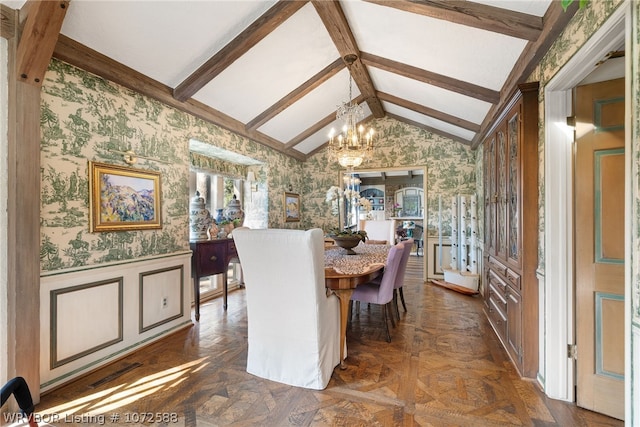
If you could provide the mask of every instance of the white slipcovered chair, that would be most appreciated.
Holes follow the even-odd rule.
[[[238,229],[234,231],[235,243],[243,270],[246,293],[248,326],[248,345],[247,372],[263,378],[294,386],[320,390],[326,388],[334,369],[340,362],[340,318],[339,301],[334,294],[327,295],[324,272],[324,239],[322,230]]]
[[[394,220],[361,220],[360,222],[359,229],[367,232],[367,238],[374,241],[386,241],[386,243],[391,245],[395,244],[395,237]]]

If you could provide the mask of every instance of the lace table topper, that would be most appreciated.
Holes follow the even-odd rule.
[[[357,254],[348,256],[343,248],[335,247],[331,247],[325,250],[325,267],[332,268],[338,273],[345,274],[359,274],[365,271],[373,264],[385,264],[391,246],[382,244],[364,244],[362,242],[352,250]]]

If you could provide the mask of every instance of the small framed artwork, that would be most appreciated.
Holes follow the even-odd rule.
[[[151,229],[158,229],[162,228],[161,217],[161,177],[159,172],[134,169],[129,167],[93,162],[89,162],[89,180],[90,228],[91,232],[120,231]]]
[[[300,222],[300,197],[298,193],[284,192],[284,208],[285,222]]]

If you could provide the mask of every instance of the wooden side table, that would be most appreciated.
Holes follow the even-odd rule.
[[[194,280],[195,320],[199,322],[200,314],[200,278],[217,274],[223,274],[223,309],[227,310],[227,296],[228,292],[227,273],[230,261],[237,257],[237,253],[234,240],[230,238],[191,242],[190,247],[192,251],[192,276]]]

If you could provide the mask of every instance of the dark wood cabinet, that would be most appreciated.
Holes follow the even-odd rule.
[[[489,321],[522,377],[535,378],[538,371],[538,284],[536,274],[538,257],[538,82],[520,85],[485,139],[483,146],[485,234],[485,256],[484,269],[485,289],[484,296],[485,310]]]
[[[200,278],[218,274],[223,274],[223,308],[227,310],[227,296],[228,292],[227,273],[230,261],[237,257],[237,253],[234,240],[229,238],[204,241],[191,242],[190,247],[192,251],[192,276],[194,280],[194,293],[195,315],[197,322],[200,317]]]

